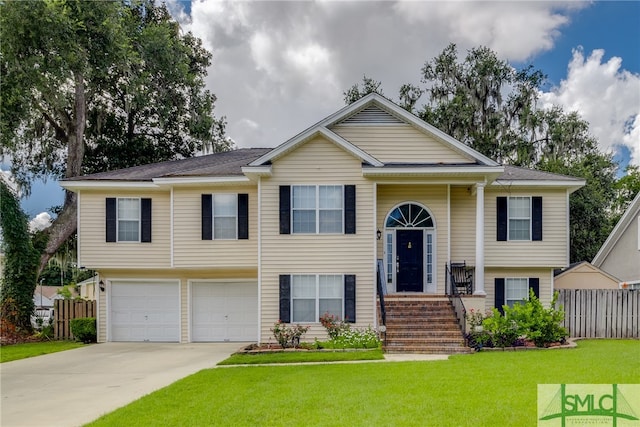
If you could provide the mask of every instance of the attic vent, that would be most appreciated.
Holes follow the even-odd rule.
[[[339,124],[403,124],[404,122],[379,108],[374,106],[371,106],[364,109],[344,120]]]

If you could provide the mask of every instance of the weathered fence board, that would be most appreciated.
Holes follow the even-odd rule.
[[[96,310],[97,306],[96,301],[72,300],[54,300],[54,335],[55,339],[73,339],[73,338],[70,328],[70,321],[75,318],[92,317],[97,317],[97,312]]]
[[[582,289],[578,290],[563,289],[559,291],[558,305],[563,305],[565,312],[565,318],[563,326],[567,328],[571,337],[618,338],[640,338],[640,292],[631,290]]]

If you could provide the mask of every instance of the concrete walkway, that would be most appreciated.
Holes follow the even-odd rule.
[[[2,398],[0,410],[0,423],[1,427],[35,426],[68,427],[82,425],[180,379],[206,368],[211,368],[245,345],[238,343],[163,344],[159,343],[104,343],[52,354],[0,364],[0,385]]]

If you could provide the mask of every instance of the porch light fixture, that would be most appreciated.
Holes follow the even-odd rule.
[[[103,292],[105,291],[105,283],[101,280],[100,279],[99,285],[100,291]]]
[[[380,240],[382,236],[382,233],[380,229],[378,229],[376,233],[377,239],[378,240]]]

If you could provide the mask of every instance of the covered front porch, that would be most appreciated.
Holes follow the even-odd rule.
[[[484,277],[484,182],[466,183],[376,183],[377,216],[376,221],[378,271],[386,292],[390,294],[400,294],[411,293],[437,295],[486,295]]]

